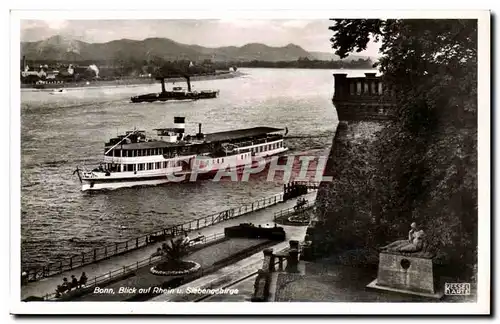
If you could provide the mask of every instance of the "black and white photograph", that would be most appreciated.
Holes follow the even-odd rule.
[[[12,11],[11,16],[11,153],[11,314],[26,314],[489,314],[491,293],[490,262],[490,11],[475,11],[323,12],[312,15],[259,15],[253,12],[204,16],[132,12],[94,15],[76,11]]]

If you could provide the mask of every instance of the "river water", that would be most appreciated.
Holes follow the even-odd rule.
[[[214,181],[206,180],[193,183],[169,184],[153,187],[127,188],[94,193],[81,192],[78,177],[72,174],[76,166],[97,164],[102,158],[104,142],[116,135],[136,127],[150,132],[155,128],[172,126],[173,116],[186,116],[186,133],[197,133],[197,123],[201,122],[205,133],[257,126],[288,127],[290,139],[286,142],[290,149],[287,155],[327,156],[337,122],[337,117],[332,105],[333,83],[332,70],[278,69],[240,69],[246,75],[233,79],[202,81],[193,83],[193,89],[220,88],[220,98],[190,102],[135,104],[129,102],[129,96],[159,91],[160,85],[149,85],[69,89],[64,95],[49,95],[49,91],[35,90],[21,90],[21,209],[22,266],[41,265],[106,244],[123,241],[152,231],[217,212],[281,192],[283,180],[267,181],[267,175],[251,177],[249,182]],[[351,76],[362,76],[365,71],[341,70]]]

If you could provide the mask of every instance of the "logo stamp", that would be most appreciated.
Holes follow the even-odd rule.
[[[470,295],[471,289],[470,283],[445,283],[445,287],[444,292],[445,295]]]

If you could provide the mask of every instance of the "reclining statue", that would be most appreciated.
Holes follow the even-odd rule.
[[[419,229],[416,223],[413,223],[410,225],[411,229],[409,232],[407,240],[399,240],[382,247],[381,248],[381,252],[417,252],[422,251],[424,245],[425,235],[424,231]]]

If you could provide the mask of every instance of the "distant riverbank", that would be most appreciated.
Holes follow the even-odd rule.
[[[150,84],[159,84],[159,81],[152,78],[121,78],[123,79],[109,80],[83,81],[78,82],[56,83],[52,83],[44,84],[43,87],[32,85],[34,84],[21,84],[21,88],[25,91],[50,89],[61,88],[68,88],[99,87],[128,86]],[[234,78],[245,74],[239,71],[234,72],[222,72],[211,75],[200,75],[191,77],[191,81],[216,80]],[[185,82],[186,79],[182,77],[178,77],[174,78],[167,78],[165,82]]]

